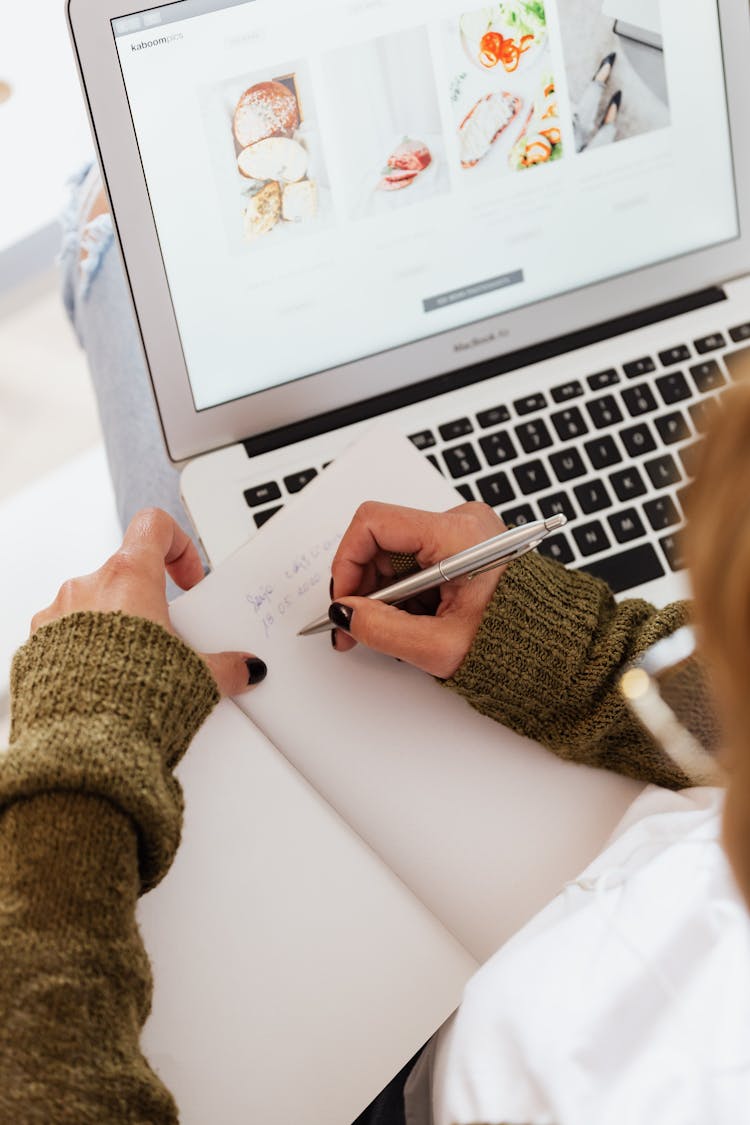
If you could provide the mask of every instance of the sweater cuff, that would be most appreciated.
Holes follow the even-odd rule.
[[[10,748],[0,759],[0,808],[43,792],[83,792],[107,799],[133,820],[139,837],[139,863],[142,892],[157,884],[170,865],[179,842],[183,804],[180,788],[171,772],[220,696],[207,665],[185,644],[154,622],[122,614],[74,613],[40,629],[16,654],[11,671],[12,713]]]
[[[587,574],[579,574],[532,552],[515,561],[503,576],[486,611],[470,651],[446,686],[467,698],[474,707],[518,731],[537,738],[548,717],[560,703],[561,693],[585,666],[591,642],[599,627],[603,601],[613,601],[609,587]]]

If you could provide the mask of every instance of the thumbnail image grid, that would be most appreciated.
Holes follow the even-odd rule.
[[[332,225],[333,209],[327,170],[321,146],[316,107],[307,63],[300,61],[258,72],[239,75],[205,91],[204,117],[208,135],[209,152],[218,185],[223,215],[231,243],[236,247],[281,246],[303,234]]]
[[[465,182],[487,180],[557,161],[564,155],[563,136],[554,77],[545,6],[542,0],[499,0],[494,4],[463,12],[457,19],[444,21],[443,42],[449,85],[448,94],[454,121],[457,158]]]
[[[557,0],[565,60],[565,67],[573,113],[573,132],[576,152],[586,152],[667,127],[671,123],[664,57],[660,34],[653,29],[659,26],[658,4],[652,6],[649,28],[626,27],[602,12],[602,0]]]
[[[336,183],[341,192],[350,219],[385,216],[450,190],[436,84],[426,27],[416,27],[325,54],[320,97],[325,97],[326,113],[338,146]]]

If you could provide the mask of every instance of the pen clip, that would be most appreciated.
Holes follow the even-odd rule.
[[[485,565],[468,576],[469,581],[479,575],[501,567],[519,558],[537,548],[543,542],[545,537],[544,536],[520,547],[511,553],[499,559]]]

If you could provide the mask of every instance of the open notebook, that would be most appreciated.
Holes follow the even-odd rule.
[[[330,560],[355,508],[367,498],[442,511],[457,504],[456,493],[404,439],[378,427],[332,465],[242,549],[171,607],[175,629],[201,650],[255,650],[270,666],[263,687],[233,703],[224,703],[206,725],[180,770],[188,805],[185,840],[170,879],[142,905],[142,924],[155,965],[156,999],[144,1042],[154,1065],[177,1096],[184,1122],[348,1125],[453,1010],[471,973],[593,857],[641,787],[625,779],[567,764],[477,714],[462,700],[422,673],[360,648],[345,656],[333,652],[327,635],[298,639],[297,630],[327,608]]]

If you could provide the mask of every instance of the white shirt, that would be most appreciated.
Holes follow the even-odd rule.
[[[635,801],[604,852],[480,970],[467,986],[460,1009],[433,1040],[407,1091],[408,1122],[429,1122],[428,1096],[419,1110],[419,1086],[431,1081],[433,1125],[484,1122],[529,1125],[736,1125],[750,1121],[750,920],[719,842],[723,791],[706,787],[674,793],[651,786]]]

